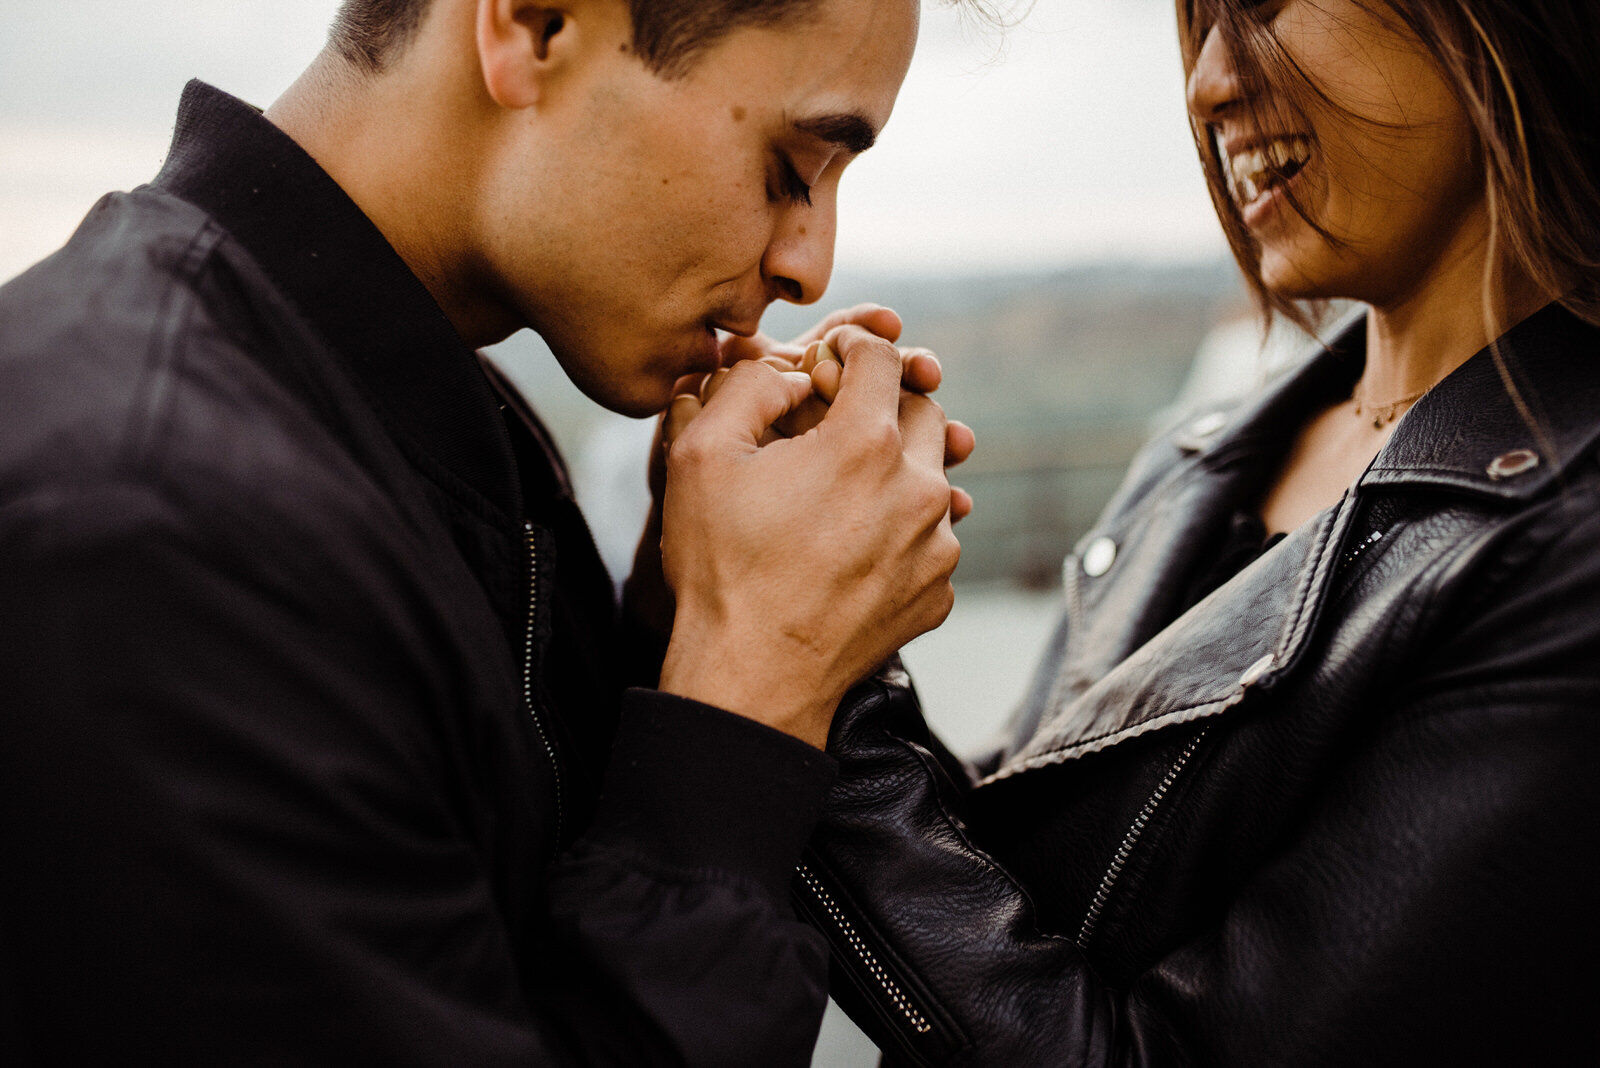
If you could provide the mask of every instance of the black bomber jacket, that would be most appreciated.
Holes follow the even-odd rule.
[[[610,584],[543,434],[510,391],[499,393],[417,279],[331,178],[254,109],[197,82],[186,90],[171,155],[153,184],[102,199],[62,250],[0,289],[0,1063],[10,1064],[807,1064],[824,1002],[824,947],[788,908],[787,885],[834,769],[817,750],[748,720],[647,689],[623,690],[630,646],[616,619]]]
[[[1183,601],[1236,509],[1264,484],[1289,435],[1317,399],[1347,395],[1363,362],[1360,328],[1243,408],[1201,416],[1147,446],[1111,506],[1065,564],[1064,617],[1002,751],[974,765],[955,761],[928,732],[907,679],[884,678],[858,689],[836,722],[830,745],[842,768],[793,893],[834,946],[835,994],[897,1064],[1043,1066],[1599,1064],[1600,946],[1600,332],[1552,306],[1511,330],[1500,350],[1537,429],[1517,410],[1487,349],[1463,365],[1408,412],[1369,469],[1345,495],[1186,611]]]

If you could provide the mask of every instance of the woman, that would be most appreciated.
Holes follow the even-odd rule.
[[[1293,374],[1237,409],[1204,413],[1146,449],[1102,519],[1065,564],[1065,617],[1003,751],[965,766],[929,737],[906,680],[884,677],[859,689],[833,727],[841,777],[795,893],[835,949],[836,996],[896,1063],[1046,1065],[1595,1063],[1600,870],[1600,328],[1600,94],[1588,68],[1600,48],[1600,9],[1584,0],[1179,0],[1193,126],[1215,201],[1245,274],[1267,305],[1299,315],[1328,297],[1365,302],[1367,317]]]

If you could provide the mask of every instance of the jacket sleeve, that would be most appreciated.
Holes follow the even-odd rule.
[[[1593,531],[1580,524],[1561,538],[1502,554],[1489,596],[1438,606],[1429,655],[1389,684],[1393,702],[1372,710],[1346,755],[1283,846],[1231,888],[1206,921],[1130,981],[1115,988],[1101,980],[1072,937],[1040,930],[1029,895],[984,849],[963,820],[967,786],[937,756],[910,689],[874,682],[852,694],[829,745],[841,761],[841,772],[795,888],[796,900],[833,943],[836,996],[896,1063],[952,1065],[1269,1065],[1590,1063],[1600,1054],[1592,1024],[1592,955],[1600,934],[1593,904],[1600,885],[1595,829],[1600,823],[1600,657],[1600,558]],[[1201,762],[1229,760],[1226,721],[1215,726]]]
[[[587,1022],[582,1044],[614,1040],[621,1012],[642,1014],[648,1023],[639,1033],[659,1034],[688,1065],[808,1064],[826,1001],[826,944],[795,916],[787,900],[787,888],[834,774],[833,761],[801,741],[724,711],[655,691],[631,690],[625,695],[622,721],[599,812],[581,842],[551,872],[551,911],[558,952],[573,963],[552,995],[563,1019]],[[603,1062],[637,1063],[638,1054],[623,1047],[596,1057]],[[568,976],[591,976],[593,997]]]
[[[793,861],[833,773],[830,760],[708,709],[634,698],[622,742],[639,770],[604,802],[603,823],[533,889],[534,903],[497,901],[493,851],[460,818],[476,785],[441,718],[463,714],[424,612],[415,610],[400,553],[384,554],[384,532],[227,506],[208,495],[208,510],[144,486],[113,485],[9,500],[0,505],[0,831],[0,1059],[8,1063],[467,1064],[805,1064],[823,1007],[825,952],[819,938],[795,920],[784,895]],[[514,951],[508,914],[536,910],[535,931]],[[710,749],[689,760],[669,733],[691,729]]]

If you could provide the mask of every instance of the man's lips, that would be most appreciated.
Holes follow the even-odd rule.
[[[749,338],[758,332],[759,317],[738,317],[720,316],[709,317],[702,322],[702,345],[695,355],[695,364],[686,373],[697,373],[717,370],[722,364],[722,334]]]
[[[738,337],[751,337],[759,331],[760,312],[753,315],[725,316],[713,318],[708,321],[712,328]]]
[[[716,326],[708,321],[703,323],[700,335],[699,344],[691,355],[691,362],[682,374],[704,373],[716,370],[721,365],[721,345]]]

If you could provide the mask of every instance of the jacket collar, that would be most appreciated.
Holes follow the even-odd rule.
[[[1543,492],[1600,437],[1600,331],[1557,305],[1551,305],[1518,324],[1495,345],[1480,351],[1429,392],[1400,421],[1393,436],[1359,482],[1361,488],[1410,484],[1426,484],[1509,500],[1528,499]],[[1530,427],[1506,383],[1512,382],[1533,419]]]
[[[1539,424],[1543,441],[1525,423],[1503,384],[1490,348],[1473,356],[1412,408],[1362,479],[1337,504],[1306,523],[1191,610],[1130,651],[1083,690],[1044,709],[1038,729],[985,783],[1084,756],[1156,730],[1217,715],[1242,702],[1254,690],[1272,686],[1303,661],[1341,560],[1349,548],[1364,496],[1379,487],[1406,485],[1440,487],[1512,502],[1545,490],[1600,437],[1600,365],[1594,357],[1600,332],[1554,306],[1515,326],[1498,344]],[[1286,420],[1304,417],[1308,397],[1356,379],[1363,359],[1364,324],[1358,323],[1302,368],[1239,412],[1226,426],[1208,418],[1176,438],[1182,451],[1197,453],[1204,474],[1165,490],[1191,501],[1213,498],[1235,462],[1268,440],[1281,442]],[[1159,520],[1161,501],[1122,520],[1135,531]],[[1495,460],[1526,451],[1541,457],[1537,465],[1496,465]]]
[[[1492,345],[1475,354],[1424,396],[1398,423],[1392,436],[1359,482],[1361,488],[1402,484],[1433,485],[1505,499],[1523,499],[1539,494],[1600,436],[1600,331],[1558,305],[1549,305],[1514,327]],[[1355,386],[1365,359],[1365,317],[1359,317],[1311,359],[1232,414],[1207,413],[1174,431],[1174,442],[1185,451],[1198,453],[1209,467],[1223,467],[1235,457],[1257,453],[1264,442],[1283,442],[1314,399],[1342,395]],[[1531,427],[1505,383],[1509,378],[1534,419]]]
[[[477,360],[426,289],[370,220],[314,160],[256,109],[200,81],[191,81],[184,89],[169,157],[152,185],[192,203],[208,213],[242,245],[343,360],[405,450],[438,484],[478,505],[487,502],[512,519],[522,511],[516,464],[500,408]]]
[[[1278,453],[1310,412],[1331,398],[1348,395],[1359,378],[1364,361],[1365,336],[1364,317],[1340,329],[1332,342],[1249,398],[1230,407],[1204,412],[1172,431],[1172,442],[1184,453],[1198,454],[1202,463],[1214,469],[1225,467],[1238,458],[1259,456],[1263,451]]]

